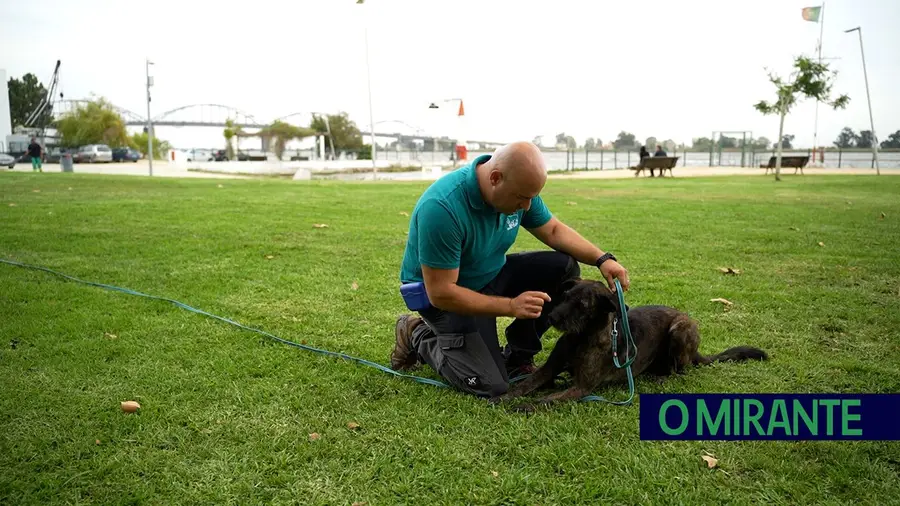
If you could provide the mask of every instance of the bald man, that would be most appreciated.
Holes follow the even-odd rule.
[[[549,327],[547,316],[560,296],[562,282],[581,275],[579,263],[597,266],[611,287],[617,278],[627,291],[629,283],[627,272],[610,253],[605,253],[553,216],[539,195],[547,180],[546,164],[540,150],[533,143],[519,142],[500,147],[493,155],[481,155],[467,165],[440,178],[423,193],[413,211],[400,274],[401,283],[423,283],[429,300],[428,307],[416,308],[419,315],[401,314],[396,323],[396,343],[390,359],[393,370],[408,370],[425,361],[453,386],[479,396],[493,397],[507,392],[509,378],[535,370],[533,358],[541,349],[541,337]],[[552,250],[507,254],[522,226]],[[515,318],[506,330],[507,346],[500,350],[496,317]]]

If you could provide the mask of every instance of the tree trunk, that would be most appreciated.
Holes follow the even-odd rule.
[[[783,143],[783,130],[786,113],[782,108],[780,119],[779,131],[777,143],[777,149],[775,171],[775,177],[776,181],[781,181],[780,173],[782,157]]]

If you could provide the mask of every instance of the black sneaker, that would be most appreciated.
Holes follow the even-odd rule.
[[[412,315],[405,314],[398,317],[395,327],[395,345],[390,357],[390,368],[396,371],[407,370],[414,368],[419,362],[418,355],[412,346],[412,334],[414,329],[424,321],[420,318]]]

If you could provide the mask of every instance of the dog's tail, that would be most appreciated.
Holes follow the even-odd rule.
[[[708,356],[704,356],[697,352],[693,358],[694,365],[706,365],[714,362],[725,361],[768,360],[768,356],[766,352],[758,348],[747,346],[737,346],[728,349],[718,354]]]

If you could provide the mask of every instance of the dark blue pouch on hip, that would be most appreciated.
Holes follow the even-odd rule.
[[[423,282],[413,282],[411,283],[406,283],[401,285],[400,292],[406,304],[407,308],[413,311],[419,311],[430,308],[431,305]]]

